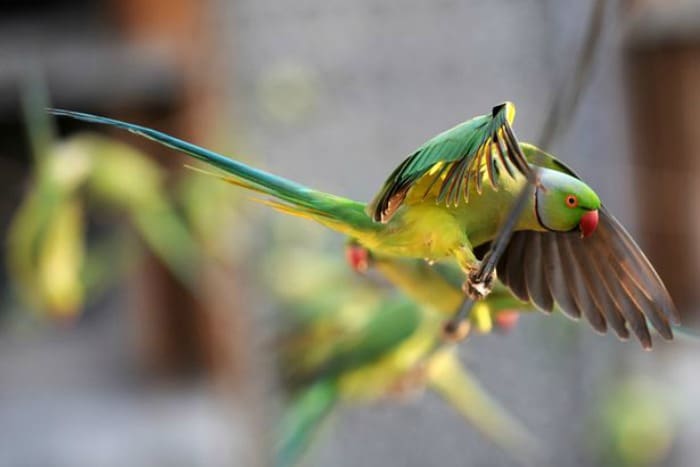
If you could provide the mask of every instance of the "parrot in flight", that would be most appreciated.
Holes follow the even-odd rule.
[[[511,127],[515,114],[515,106],[507,102],[493,108],[492,112],[472,118],[428,140],[400,164],[390,175],[372,202],[368,204],[321,192],[263,171],[153,129],[100,116],[60,109],[49,109],[52,114],[90,122],[115,126],[143,136],[191,156],[226,172],[222,178],[231,183],[275,198],[263,202],[283,212],[312,220],[355,239],[369,250],[392,256],[437,260],[452,257],[466,274],[464,289],[472,298],[481,298],[490,291],[494,277],[478,278],[480,257],[497,235],[513,204],[526,183],[535,180],[533,193],[517,221],[514,235],[495,269],[501,280],[517,296],[548,312],[556,305],[570,317],[577,318],[584,315],[596,331],[605,332],[609,326],[624,340],[633,332],[646,350],[652,347],[647,320],[666,339],[673,339],[671,324],[680,323],[679,315],[662,281],[641,250],[621,225],[603,206],[596,192],[560,161],[533,145],[519,142]]]

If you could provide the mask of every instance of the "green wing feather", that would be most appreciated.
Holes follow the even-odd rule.
[[[368,213],[375,221],[386,223],[403,202],[411,188],[426,176],[431,178],[423,197],[427,196],[434,189],[438,189],[437,202],[456,206],[463,197],[467,203],[472,179],[478,194],[482,191],[482,174],[485,172],[492,187],[496,190],[503,169],[513,178],[516,171],[524,175],[529,174],[529,168],[510,125],[514,119],[515,111],[513,104],[507,102],[493,108],[492,113],[476,117],[442,133],[429,140],[399,165],[389,177],[380,191],[368,208]]]

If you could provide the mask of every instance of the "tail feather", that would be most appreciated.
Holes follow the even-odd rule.
[[[282,202],[272,199],[250,198],[254,201],[272,208],[285,214],[315,220],[324,218],[328,218],[327,214],[319,210],[309,208],[299,205],[295,205]],[[268,194],[266,190],[262,189],[256,185],[240,179],[223,174],[216,173],[192,166],[186,165],[187,168],[208,176],[214,177],[231,184],[237,186],[253,191],[264,194]]]
[[[291,400],[285,410],[279,425],[275,453],[275,467],[291,467],[298,464],[312,444],[323,422],[333,409],[337,401],[338,395],[337,388],[334,382],[326,380],[322,380],[311,385]]]
[[[60,109],[47,109],[51,114],[93,123],[115,126],[147,138],[197,159],[226,172],[226,176],[220,177],[232,184],[276,198],[285,203],[266,202],[282,212],[310,218],[329,227],[347,234],[361,235],[362,231],[373,230],[378,228],[365,212],[365,204],[318,191],[289,180],[249,166],[240,162],[151,128],[91,114]]]
[[[274,200],[253,198],[253,200],[270,207],[282,213],[298,217],[315,220],[327,217],[326,214],[319,211],[308,209],[279,202]]]

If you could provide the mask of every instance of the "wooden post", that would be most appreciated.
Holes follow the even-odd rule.
[[[164,374],[188,373],[202,369],[216,379],[241,390],[249,369],[244,315],[234,279],[230,273],[226,280],[214,280],[212,268],[204,266],[201,276],[200,292],[195,300],[151,255],[146,261],[141,272],[136,303],[137,312],[136,321],[142,358],[148,367]],[[220,100],[217,92],[222,85],[211,71],[215,47],[208,33],[207,23],[215,15],[211,10],[215,2],[203,2],[199,0],[156,0],[145,3],[139,0],[112,0],[111,7],[123,40],[141,46],[161,47],[174,57],[182,82],[171,105],[155,113],[142,109],[121,109],[120,117],[141,122],[190,140],[201,141],[206,139],[211,120],[224,111],[215,107]],[[173,157],[172,151],[139,138],[132,138],[128,141],[153,155],[164,154],[159,160],[176,171],[180,169],[185,158]],[[211,282],[220,286],[227,281],[226,287],[212,287]],[[222,267],[216,274],[225,274]]]
[[[697,305],[700,301],[700,288],[697,281],[700,276],[700,145],[697,140],[700,133],[700,119],[698,113],[700,106],[700,42],[700,24],[688,28],[687,13],[664,2],[648,2],[642,7],[638,7],[637,15],[627,39],[626,58],[626,77],[630,97],[633,161],[635,165],[636,198],[641,231],[641,242],[666,284],[686,321],[692,315],[697,316]]]

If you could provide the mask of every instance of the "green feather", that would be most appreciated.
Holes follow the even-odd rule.
[[[332,410],[338,398],[338,393],[336,383],[330,380],[321,380],[307,387],[292,397],[285,409],[278,427],[277,443],[275,451],[275,467],[290,467],[296,465],[308,449],[319,429],[322,422]]]
[[[462,194],[467,198],[469,181],[474,177],[479,194],[481,190],[481,170],[485,169],[492,187],[497,187],[501,166],[513,177],[512,165],[523,174],[527,174],[529,170],[526,162],[521,158],[510,125],[514,115],[514,106],[508,102],[495,107],[491,114],[478,116],[460,124],[430,139],[399,165],[389,177],[380,191],[368,207],[368,212],[375,221],[387,222],[405,198],[408,191],[425,176],[434,177],[424,196],[432,189],[436,181],[447,171],[444,180],[440,180],[440,189],[437,199],[438,203],[457,205]],[[463,186],[466,178],[467,187]]]
[[[347,233],[376,230],[376,226],[364,212],[365,207],[363,203],[321,192],[289,180],[252,167],[217,153],[150,128],[100,116],[60,109],[48,109],[53,115],[69,117],[87,122],[115,126],[155,141],[168,147],[184,153],[226,172],[230,177],[222,177],[228,181],[258,192],[277,198],[289,204],[280,204],[280,208],[286,208],[287,212],[308,217],[342,232]]]

